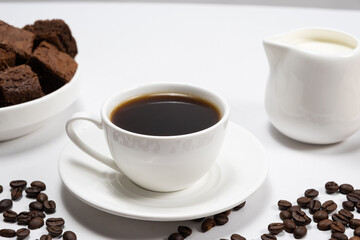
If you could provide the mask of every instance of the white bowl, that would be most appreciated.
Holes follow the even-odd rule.
[[[80,83],[79,76],[80,72],[78,66],[77,70],[71,81],[66,84],[57,90],[40,98],[19,104],[0,108],[0,141],[8,140],[22,136],[32,132],[45,124],[45,121],[51,117],[63,111],[75,101],[80,90]]]

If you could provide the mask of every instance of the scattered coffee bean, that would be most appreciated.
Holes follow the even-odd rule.
[[[28,224],[31,219],[31,215],[30,217],[29,212],[22,212],[18,214],[17,219],[17,223],[20,225],[28,225]]]
[[[293,233],[293,232],[296,227],[296,226],[295,222],[289,219],[285,219],[283,223],[284,225],[284,230],[289,233]]]
[[[360,203],[359,201],[356,205],[357,212],[360,213]]]
[[[17,217],[17,213],[11,210],[8,210],[3,213],[3,217],[5,222],[12,222],[12,223],[16,222]]]
[[[63,227],[65,224],[65,222],[63,218],[48,218],[46,221],[46,226],[54,226]],[[180,230],[179,233],[181,233]],[[180,227],[179,225],[179,227],[178,230]],[[190,230],[191,232],[191,229]]]
[[[326,193],[331,194],[338,192],[339,187],[337,183],[333,181],[330,181],[325,184]]]
[[[38,217],[45,218],[45,214],[41,211],[34,210],[29,212],[29,216],[32,218]]]
[[[52,240],[52,236],[50,235],[42,235],[40,238],[40,240]]]
[[[228,211],[225,211],[219,214],[225,214],[223,215],[229,216],[231,214],[231,210],[226,210]]]
[[[346,217],[347,220],[349,220],[355,217],[354,216],[350,211],[349,211],[345,209],[341,209],[338,213],[345,217]]]
[[[16,236],[16,232],[12,229],[0,229],[0,236],[3,237],[7,238],[11,238]]]
[[[297,201],[298,205],[302,208],[308,208],[309,206],[309,204],[311,200],[311,198],[305,197],[301,197],[297,199]]]
[[[360,237],[356,236],[352,237],[348,240],[360,240]]]
[[[337,209],[337,205],[333,200],[329,200],[325,202],[322,205],[322,209],[326,211],[328,213],[330,213]]]
[[[270,234],[263,234],[262,236],[261,234],[261,239],[264,240],[277,240],[277,239],[274,235]]]
[[[12,189],[19,188],[19,187],[23,189],[26,187],[27,183],[25,180],[14,180],[10,182],[10,186]]]
[[[330,227],[332,232],[337,232],[344,233],[345,231],[345,226],[339,222],[334,222],[334,220],[332,224],[330,224]]]
[[[305,196],[312,199],[316,198],[319,194],[319,192],[317,190],[313,189],[307,189],[304,194],[304,196]]]
[[[291,206],[292,208],[292,205],[289,201],[285,200],[279,200],[278,202],[278,206],[279,210],[286,210],[290,208]]]
[[[356,236],[360,237],[360,227],[357,227],[354,231],[354,236]]]
[[[29,208],[30,210],[43,211],[44,207],[43,203],[36,201],[34,201],[29,204]]]
[[[76,234],[74,232],[70,231],[65,231],[67,232],[64,232],[63,236],[63,240],[76,240],[77,238]]]
[[[27,195],[25,195],[29,198],[36,198],[37,196],[41,191],[41,189],[37,187],[27,187],[25,191]]]
[[[352,192],[353,192],[354,188],[352,185],[348,184],[341,184],[339,187],[339,192],[343,194],[348,194]]]
[[[300,210],[301,212],[301,208],[299,206],[295,205],[296,206],[292,206],[287,210],[291,212],[291,213],[295,211],[299,211]]]
[[[220,225],[219,226],[223,225],[227,223],[229,219],[228,218],[225,214],[219,213],[221,214],[218,214],[214,215],[214,219],[216,223],[216,225]]]
[[[168,238],[168,240],[184,240],[184,237],[179,233],[172,233]]]
[[[299,239],[303,238],[307,233],[307,228],[303,226],[299,226],[294,230],[293,234],[294,238]]]
[[[37,201],[42,203],[47,200],[48,200],[48,196],[44,193],[39,193],[37,197],[36,198]]]
[[[208,231],[216,225],[216,223],[214,219],[212,218],[208,218],[204,220],[201,227],[202,232],[206,232]]]
[[[348,200],[349,201],[344,201],[342,204],[343,208],[349,211],[354,211],[355,209],[355,204],[352,202]]]
[[[318,223],[323,220],[326,219],[328,219],[328,213],[326,211],[322,210],[318,210],[318,211],[314,213],[313,218],[314,222]]]
[[[41,189],[41,191],[42,191],[46,190],[46,186],[45,183],[44,183],[41,181],[34,181],[29,185],[32,187],[36,187]]]
[[[237,211],[241,209],[245,206],[246,202],[247,201],[244,202],[233,208],[234,211]]]
[[[311,219],[306,215],[306,213],[300,210],[298,210],[293,212],[292,213],[292,217],[294,222],[298,225],[307,225],[311,223]]]
[[[0,213],[1,213],[12,208],[13,204],[12,200],[8,199],[4,199],[0,201]]]
[[[190,227],[186,226],[178,226],[178,228],[177,229],[180,234],[185,238],[186,238],[192,234],[192,229]]]
[[[62,233],[62,228],[57,226],[51,226],[47,227],[47,229],[49,233],[52,237],[56,237],[61,235]]]
[[[309,204],[309,211],[312,215],[313,214],[319,210],[321,209],[321,202],[318,200],[311,200]]]
[[[232,234],[230,238],[232,240],[246,240],[246,238],[238,234]]]
[[[4,192],[3,191],[3,187],[4,186],[0,185],[0,193]]]
[[[21,198],[23,190],[23,188],[17,187],[19,188],[15,188],[11,190],[11,199],[14,200],[19,200],[17,199]]]
[[[348,222],[348,219],[340,214],[336,213],[332,215],[332,219],[334,222],[338,222],[345,226],[347,226]]]
[[[353,193],[358,194],[360,194],[360,189],[357,189],[353,191]]]
[[[281,211],[279,215],[281,220],[290,219],[292,218],[292,214],[291,212],[287,210],[282,210],[284,211]]]
[[[323,219],[325,220],[321,220],[317,225],[317,228],[322,231],[326,231],[331,229],[331,225],[333,222],[332,220],[328,219]]]
[[[359,227],[360,227],[360,219],[350,219],[349,222],[349,227],[353,229],[355,229]]]
[[[272,235],[276,235],[283,231],[284,229],[284,224],[282,223],[272,223],[268,225],[268,230]]]
[[[357,204],[360,200],[360,194],[354,193],[356,192],[352,192],[348,194],[347,197],[348,200],[354,202],[352,203]]]
[[[30,230],[26,228],[21,228],[17,230],[16,233],[17,239],[23,239],[27,238],[30,234]]]
[[[44,222],[43,218],[39,217],[34,217],[36,218],[33,218],[29,221],[28,226],[28,228],[32,230],[35,229],[41,228],[44,224]]]
[[[56,210],[56,203],[52,200],[46,200],[46,202],[45,200],[43,204],[44,208],[44,211],[47,213],[54,213]]]
[[[331,238],[333,238],[337,240],[348,240],[348,237],[343,233],[338,232],[334,232],[333,234],[332,232]]]

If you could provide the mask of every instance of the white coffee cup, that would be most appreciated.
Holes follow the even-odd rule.
[[[103,103],[100,114],[101,118],[93,114],[80,112],[73,115],[68,121],[66,125],[66,131],[70,139],[83,151],[104,164],[124,174],[137,185],[149,190],[164,192],[177,191],[188,187],[194,183],[207,173],[215,161],[221,148],[226,131],[229,114],[229,107],[226,101],[222,97],[215,93],[200,87],[187,84],[177,83],[152,83],[130,89],[110,97]],[[134,97],[158,92],[186,94],[199,97],[211,103],[218,108],[221,114],[220,120],[215,124],[210,127],[200,131],[188,134],[169,136],[156,136],[140,134],[128,131],[124,129],[120,128],[110,121],[110,114],[118,105]],[[86,144],[86,139],[82,139],[77,135],[76,130],[78,125],[74,123],[80,120],[84,120],[95,124],[98,128],[103,130],[113,159],[109,158],[98,152]]]

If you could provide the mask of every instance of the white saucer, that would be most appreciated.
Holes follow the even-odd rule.
[[[168,193],[152,192],[139,187],[133,183],[121,174],[93,159],[70,142],[66,146],[59,160],[59,173],[62,180],[67,189],[84,202],[94,207],[109,213],[125,217],[144,220],[165,221],[174,221],[195,219],[212,215],[229,209],[243,202],[260,187],[267,175],[267,161],[265,152],[260,142],[246,130],[233,123],[229,122],[227,135],[219,157],[210,172],[192,186],[184,190]],[[79,133],[91,146],[95,146],[99,150],[110,155],[102,132],[94,127],[84,127]]]

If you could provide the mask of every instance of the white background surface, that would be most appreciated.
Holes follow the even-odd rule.
[[[72,230],[77,233],[79,239],[165,239],[181,224],[193,227],[193,235],[187,239],[211,239],[230,238],[231,233],[238,233],[249,239],[260,239],[260,235],[267,232],[267,224],[280,221],[276,204],[279,199],[287,199],[293,202],[308,188],[320,189],[320,201],[335,198],[339,204],[346,198],[341,195],[334,196],[324,195],[324,183],[330,179],[340,183],[352,183],[356,188],[360,188],[360,132],[340,144],[325,146],[314,146],[296,142],[287,138],[275,130],[268,121],[263,104],[268,71],[268,67],[261,40],[266,36],[305,26],[328,27],[348,32],[360,38],[360,11],[330,9],[233,4],[147,3],[124,3],[111,1],[102,3],[92,2],[65,3],[54,2],[48,3],[6,2],[0,3],[0,19],[19,27],[39,19],[63,18],[70,26],[79,46],[78,61],[82,67],[83,88],[79,100],[63,113],[48,121],[47,125],[35,132],[19,139],[0,143],[0,182],[4,187],[4,192],[0,194],[1,199],[10,196],[8,184],[12,179],[41,180],[47,183],[49,197],[57,202],[57,213],[53,216],[62,216],[66,222],[65,230]],[[68,142],[64,129],[65,121],[73,112],[82,111],[98,113],[103,99],[115,92],[139,84],[154,81],[170,81],[187,82],[210,88],[225,96],[231,107],[231,120],[253,133],[263,144],[268,154],[270,168],[266,182],[255,194],[248,199],[246,207],[240,211],[231,214],[229,223],[222,227],[217,227],[206,233],[200,233],[200,223],[190,221],[184,222],[152,222],[133,220],[107,214],[82,203],[67,191],[62,184],[57,171],[57,163],[62,150]],[[330,239],[330,233],[318,231],[313,222],[305,239]],[[13,210],[18,211],[26,210],[29,199],[24,198],[15,204]],[[31,232],[31,239],[39,238],[47,230],[43,229]],[[0,228],[17,228],[17,225],[0,222]],[[288,233],[281,233],[278,239],[294,239]]]

